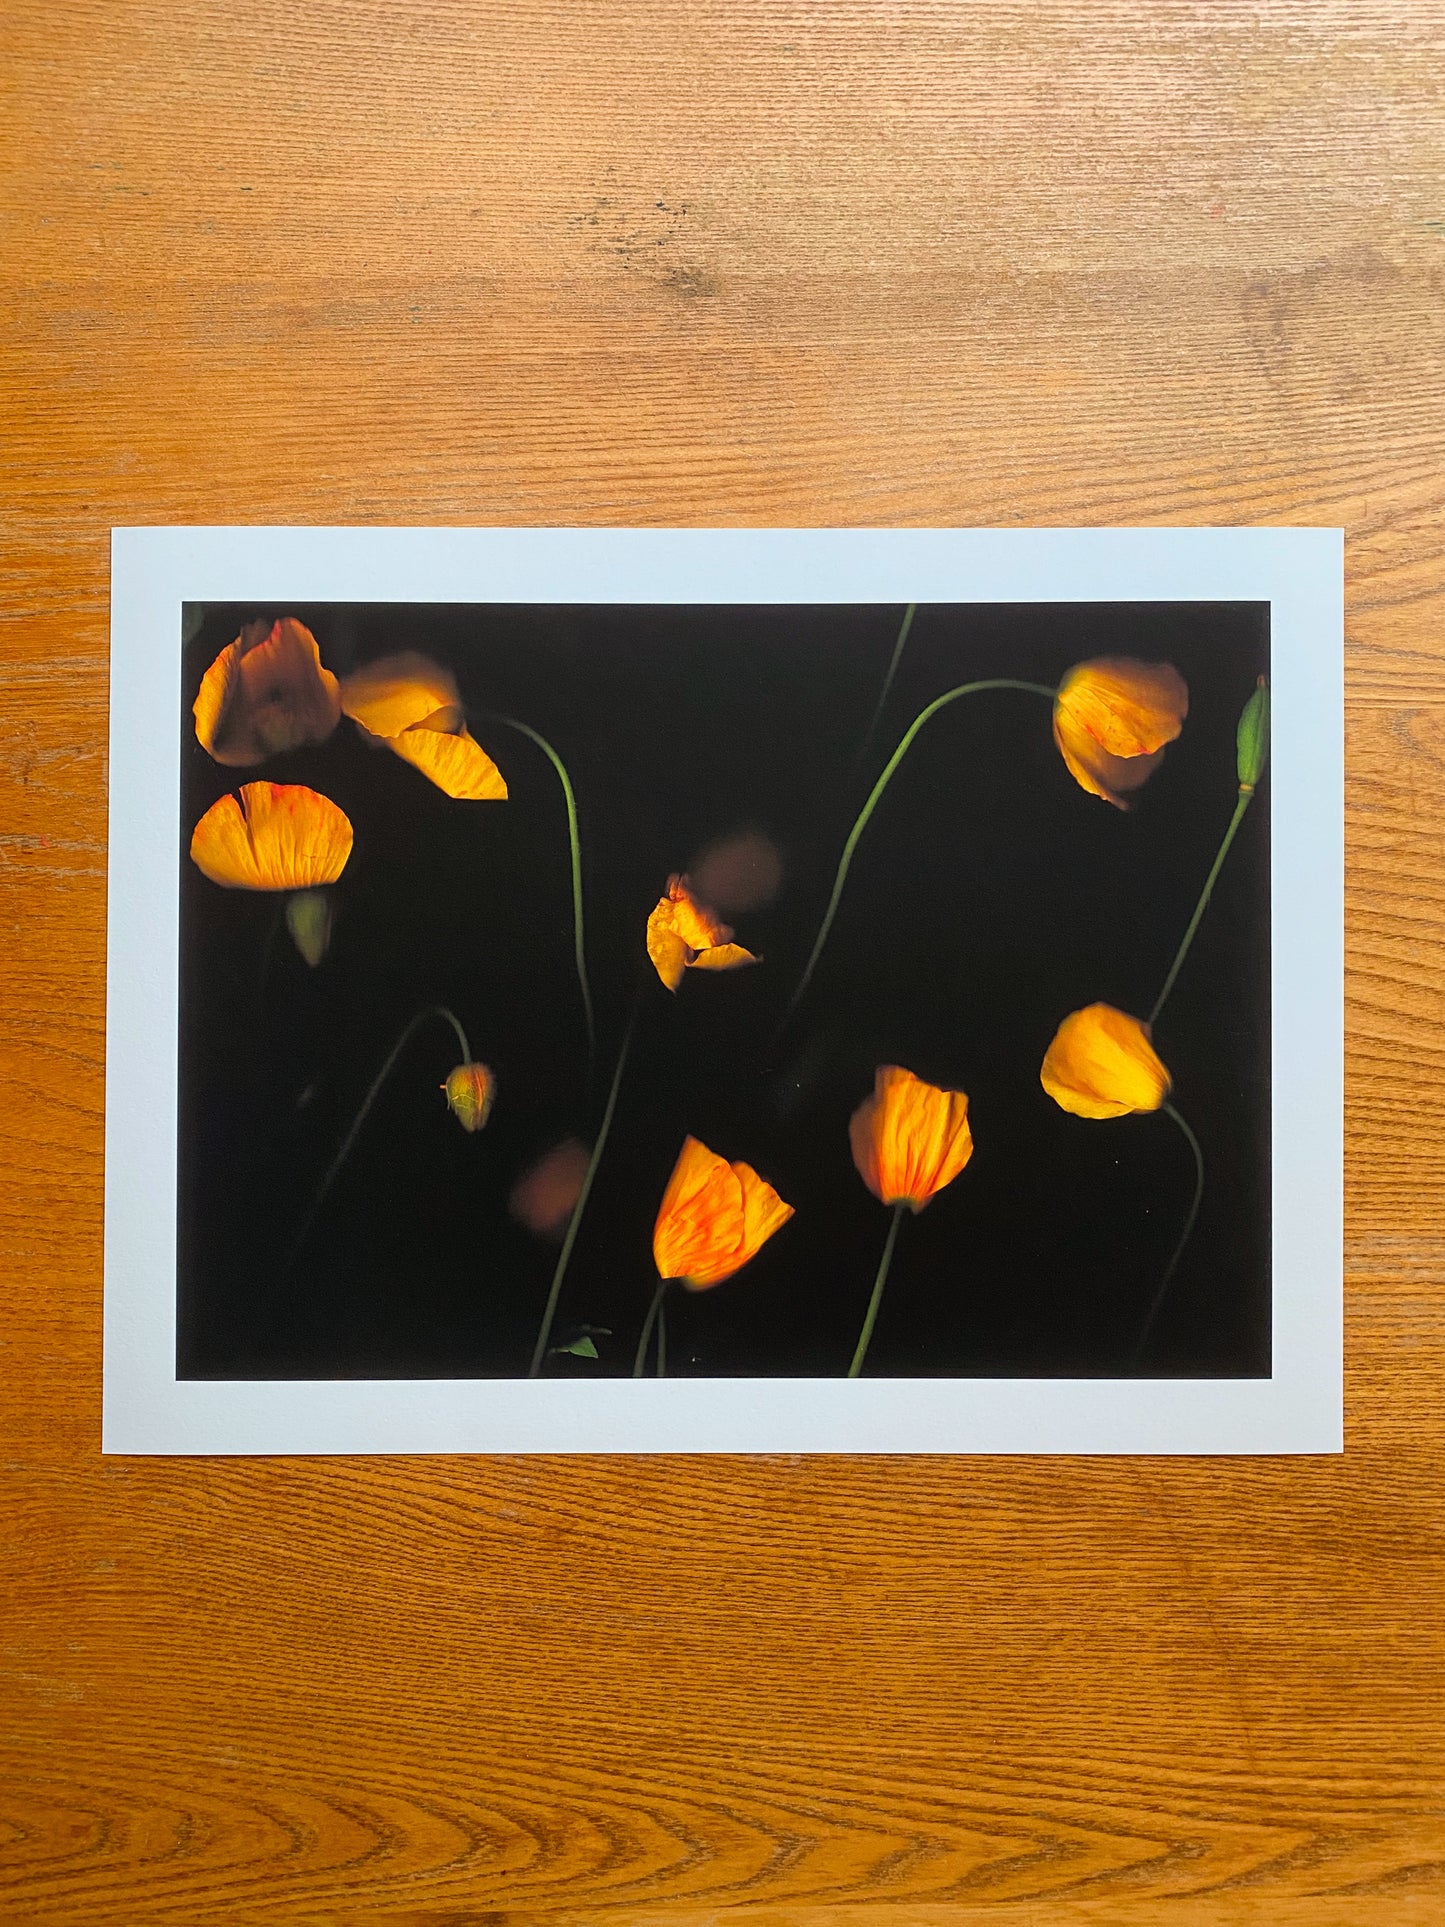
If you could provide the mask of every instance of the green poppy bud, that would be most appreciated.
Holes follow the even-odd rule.
[[[292,892],[286,899],[285,911],[287,926],[297,949],[307,964],[314,968],[321,962],[329,946],[333,917],[332,904],[328,893],[319,889]]]
[[[1268,761],[1270,700],[1266,680],[1262,675],[1240,718],[1237,733],[1237,766],[1239,783],[1242,790],[1253,791]]]

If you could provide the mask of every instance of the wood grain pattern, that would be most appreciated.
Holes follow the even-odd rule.
[[[1445,464],[1444,12],[1423,0],[1038,0],[595,2],[14,0],[0,14],[0,123],[5,129],[0,548],[0,1918],[51,1923],[305,1923],[309,1927],[988,1927],[1396,1927],[1445,1913],[1442,1367],[1445,1363]],[[107,562],[112,523],[165,522],[1343,523],[1348,532],[1349,822],[1348,1450],[1342,1461],[689,1461],[103,1462],[99,1455]]]

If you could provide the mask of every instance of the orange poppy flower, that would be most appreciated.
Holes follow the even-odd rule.
[[[322,666],[315,638],[300,622],[286,617],[269,626],[261,620],[244,626],[238,638],[221,651],[204,676],[193,709],[197,739],[214,759],[225,766],[252,766],[273,755],[326,740],[337,726],[341,711],[338,679]]]
[[[364,740],[382,744],[418,768],[447,795],[460,800],[505,800],[508,787],[495,763],[467,731],[456,683],[448,670],[416,652],[405,652],[373,662],[342,681],[340,707],[356,722]]]
[[[193,833],[189,854],[206,876],[224,887],[266,891],[306,890],[336,881],[347,863],[353,844],[352,827],[344,812],[329,799],[304,786],[275,784],[262,781],[243,785],[239,796],[224,795],[202,816]]]
[[[448,1106],[468,1133],[479,1131],[486,1123],[495,1100],[495,1078],[489,1067],[479,1062],[469,1061],[453,1069],[442,1087]]]
[[[1141,786],[1161,762],[1165,746],[1177,738],[1188,711],[1188,688],[1172,664],[1150,664],[1126,658],[1099,658],[1077,665],[1066,674],[1056,693],[1053,720],[1054,739],[1071,774],[1083,789],[1125,810],[1127,794]]]
[[[717,971],[732,970],[761,960],[732,941],[733,928],[721,922],[691,894],[688,877],[674,874],[668,879],[667,892],[648,917],[646,942],[648,954],[666,988],[675,992],[688,968]]]
[[[763,1245],[795,1212],[746,1162],[729,1163],[690,1136],[685,1141],[664,1194],[654,1230],[653,1251],[660,1279],[679,1279],[688,1290],[699,1291],[722,1282],[747,1264]]]
[[[1105,1003],[1097,1003],[1067,1015],[1059,1027],[1045,1057],[1040,1073],[1043,1087],[1061,1108],[1076,1116],[1098,1120],[1160,1109],[1168,1095],[1173,1080],[1152,1047],[1149,1025]]]
[[[930,1085],[902,1067],[890,1065],[877,1068],[873,1093],[857,1108],[850,1121],[850,1142],[855,1165],[868,1188],[886,1205],[908,1204],[915,1215],[965,1168],[973,1152],[966,1094]]]

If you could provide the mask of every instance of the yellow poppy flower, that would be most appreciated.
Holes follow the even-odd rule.
[[[722,1160],[696,1139],[687,1137],[664,1194],[654,1230],[653,1251],[660,1279],[679,1279],[688,1290],[699,1291],[722,1282],[743,1267],[795,1212],[747,1163]]]
[[[850,1122],[850,1142],[855,1165],[868,1188],[886,1205],[907,1203],[915,1215],[965,1168],[973,1152],[966,1094],[930,1085],[902,1067],[890,1065],[877,1068],[873,1093],[856,1109]]]
[[[1172,1079],[1153,1048],[1147,1023],[1102,1002],[1071,1013],[1062,1022],[1046,1054],[1040,1073],[1043,1087],[1063,1110],[1084,1118],[1101,1119],[1159,1110],[1170,1092]]]
[[[322,666],[315,638],[300,622],[286,617],[270,625],[260,621],[246,625],[236,640],[222,650],[205,674],[193,707],[197,739],[216,761],[227,766],[252,766],[272,755],[327,740],[339,721],[341,706],[337,678]]]
[[[646,942],[648,954],[666,988],[675,992],[688,968],[718,971],[731,970],[760,960],[752,953],[731,941],[734,933],[693,896],[686,876],[674,875],[668,879],[667,893],[649,915]]]
[[[459,800],[505,800],[508,787],[495,763],[467,731],[456,683],[448,670],[416,652],[404,652],[372,663],[341,681],[340,706],[357,724],[364,740],[382,744],[418,768],[447,795]]]
[[[1053,720],[1054,739],[1071,774],[1083,789],[1125,810],[1126,795],[1142,785],[1162,760],[1164,747],[1178,737],[1188,710],[1188,688],[1172,664],[1150,664],[1127,658],[1100,658],[1077,665],[1066,674],[1056,693]]]
[[[224,887],[266,891],[307,890],[336,881],[347,863],[353,844],[352,824],[341,809],[327,798],[304,786],[254,782],[241,787],[240,798],[226,794],[205,813],[193,832],[190,857],[208,878]]]
[[[495,1078],[489,1067],[479,1062],[469,1061],[453,1069],[442,1087],[448,1106],[468,1133],[479,1131],[486,1123],[495,1100]]]

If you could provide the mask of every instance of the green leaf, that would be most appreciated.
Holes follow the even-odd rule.
[[[554,1354],[567,1354],[594,1360],[599,1356],[595,1344],[590,1336],[582,1335],[569,1343],[550,1348]]]

